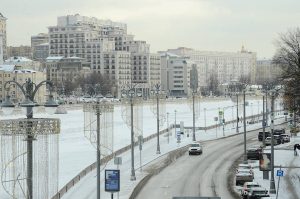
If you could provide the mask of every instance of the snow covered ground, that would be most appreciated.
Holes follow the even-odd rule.
[[[299,188],[300,184],[300,156],[294,156],[294,152],[293,147],[295,143],[300,143],[300,136],[291,138],[291,142],[275,146],[274,155],[274,163],[275,169],[274,167],[275,186],[278,193],[278,199],[296,199],[300,198],[300,192]],[[263,187],[269,190],[270,186],[270,180],[263,179],[263,172],[259,170],[259,161],[254,161],[254,160],[249,163],[253,166],[254,170],[254,177],[255,175],[254,182],[258,183]],[[280,180],[279,189],[278,188],[278,183],[279,177],[275,174],[281,165],[284,175]],[[267,146],[264,152],[271,153],[270,146]],[[276,198],[276,194],[270,194],[271,198]],[[299,167],[297,168],[283,168],[286,167],[294,167]],[[237,187],[237,191],[241,189],[241,187]],[[271,177],[270,171],[268,176]]]
[[[63,186],[84,168],[96,160],[95,150],[87,139],[83,136],[83,114],[82,110],[69,110],[67,115],[56,115],[34,114],[34,117],[52,117],[61,119],[61,131],[59,147],[59,189]],[[224,108],[225,116],[226,121],[235,119],[236,115],[236,110],[235,103],[229,100],[224,100],[220,101],[214,100],[206,100],[202,102],[201,101],[200,116],[196,122],[196,126],[207,126],[215,124],[214,117],[218,117],[218,112]],[[166,106],[166,112],[169,112],[169,124],[173,124],[175,119],[174,110],[178,111],[176,115],[177,125],[181,121],[183,121],[185,126],[192,126],[192,113],[187,102],[183,100],[172,102],[168,102]],[[114,127],[114,149],[116,150],[130,144],[130,130],[123,121],[121,117],[121,109],[119,105],[115,106],[114,119],[115,120]],[[156,132],[156,120],[149,108],[149,104],[144,105],[143,121],[144,120],[143,126],[144,138]],[[206,132],[202,131],[197,132],[197,140],[214,139],[223,136],[222,128],[214,129]],[[247,115],[256,114],[262,112],[262,102],[259,100],[246,100],[250,103],[246,108]],[[161,138],[161,149],[162,155],[178,146],[173,132],[173,137],[174,147],[172,144],[166,145],[166,139]],[[156,143],[156,139],[154,139],[148,143],[150,143],[149,147],[154,148],[151,153],[152,158],[146,158],[143,153],[144,162],[151,161],[153,157],[157,157],[155,147]],[[225,126],[225,130],[224,133],[226,136],[235,132],[235,124],[230,124]],[[25,116],[1,116],[0,119],[5,119],[23,117]],[[0,195],[2,199],[7,197],[0,186]],[[186,139],[187,141],[182,140],[182,145],[190,143],[190,139]],[[239,105],[239,115],[242,116],[242,107]],[[205,114],[207,119],[204,119],[204,108],[206,108]],[[260,123],[251,126],[254,126],[260,127]],[[161,129],[166,128],[166,124]],[[239,126],[243,126],[241,122]],[[138,152],[137,156],[136,160],[138,160]]]

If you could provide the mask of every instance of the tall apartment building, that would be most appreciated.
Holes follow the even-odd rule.
[[[38,60],[42,61],[46,59],[49,55],[49,35],[45,33],[40,33],[37,35],[31,36],[31,45],[33,58],[34,60]]]
[[[160,80],[160,59],[159,55],[153,54],[150,53],[150,45],[143,41],[134,41],[134,36],[127,34],[127,25],[122,23],[114,22],[107,20],[101,20],[94,18],[77,15],[71,15],[59,17],[58,18],[56,26],[51,26],[48,28],[50,41],[49,45],[50,49],[49,56],[79,57],[85,59],[90,65],[91,71],[107,75],[114,83],[117,89],[118,96],[122,88],[125,84],[138,83],[141,88],[145,88],[145,93],[149,93],[149,90],[152,85]],[[136,61],[139,57],[143,57],[143,62]]]
[[[191,58],[189,59],[197,64],[198,72],[199,86],[207,86],[208,81],[211,76],[216,76],[220,84],[227,83],[234,80],[237,81],[242,77],[250,77],[251,82],[253,83],[255,82],[256,68],[256,53],[246,51],[243,47],[242,50],[236,53],[230,52],[222,52],[204,51],[200,51],[188,48],[181,47],[176,49],[170,49],[167,51],[181,56]]]
[[[270,60],[265,59],[263,60],[257,60],[256,73],[256,83],[260,84],[266,81],[272,80],[279,76],[282,72],[282,70],[279,65],[272,64],[272,61]]]
[[[0,101],[5,99],[5,97],[8,93],[11,97],[11,99],[14,103],[18,103],[23,101],[25,97],[20,89],[15,84],[11,83],[10,82],[9,91],[5,90],[4,86],[7,81],[13,80],[17,82],[21,85],[23,85],[29,77],[34,83],[36,83],[37,84],[47,79],[45,73],[27,69],[21,69],[17,66],[13,65],[0,65]],[[35,100],[40,104],[45,102],[46,100],[46,87],[44,84],[37,92],[35,96]]]
[[[7,41],[6,26],[6,22],[7,18],[5,18],[0,12],[0,41],[1,39],[1,34],[2,36],[2,44],[1,46],[3,54],[3,59],[4,61],[7,57],[7,53],[6,51],[7,45]]]
[[[14,47],[12,46],[8,46],[7,49],[7,58],[14,57],[25,57],[29,59],[32,59],[32,50],[30,46],[25,46],[21,45],[21,46]]]

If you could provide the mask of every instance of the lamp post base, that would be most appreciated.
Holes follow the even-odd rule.
[[[136,179],[137,178],[133,175],[131,175],[130,179],[131,181],[135,181]]]
[[[275,184],[274,180],[271,180],[270,183],[270,191],[268,191],[272,194],[276,194],[276,191]]]
[[[161,152],[160,151],[156,151],[156,154],[161,154]]]

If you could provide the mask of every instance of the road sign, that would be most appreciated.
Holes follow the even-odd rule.
[[[117,165],[121,165],[122,163],[122,157],[115,157],[114,160],[114,164]]]
[[[120,190],[120,170],[105,170],[105,191],[108,192],[119,192]]]
[[[284,174],[283,170],[277,170],[277,176],[278,176],[282,177]]]

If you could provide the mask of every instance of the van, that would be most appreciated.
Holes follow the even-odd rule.
[[[258,140],[261,141],[263,141],[263,132],[259,132],[258,136]],[[265,138],[270,137],[271,136],[270,132],[265,132]]]

